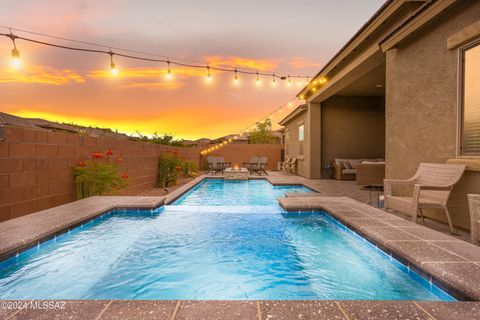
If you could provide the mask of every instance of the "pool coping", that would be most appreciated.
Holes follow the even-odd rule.
[[[286,212],[319,211],[325,211],[355,233],[359,235],[409,268],[459,300],[470,301],[480,301],[480,248],[469,243],[397,216],[347,197],[285,197],[278,199],[280,205]]]
[[[0,262],[51,239],[92,220],[103,214],[115,210],[128,209],[153,210],[161,206],[165,203],[165,197],[121,196],[95,196],[91,197],[33,213],[25,216],[5,221],[0,223]]]
[[[189,319],[220,320],[228,319],[233,320],[268,320],[273,319],[280,320],[303,319],[329,320],[334,319],[342,320],[373,319],[414,319],[423,320],[478,319],[480,312],[480,302],[441,302],[419,301],[372,301],[350,300],[256,300],[162,300],[66,300],[63,309],[46,309],[34,308],[0,309],[0,317],[5,320],[16,319],[93,319],[97,320],[114,319],[127,319],[131,320],[156,319],[182,320]],[[20,301],[4,301],[12,304]],[[33,301],[38,303],[43,301]]]

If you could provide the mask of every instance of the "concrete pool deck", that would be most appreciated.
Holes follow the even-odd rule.
[[[300,211],[325,210],[344,224],[436,284],[464,299],[480,301],[480,249],[468,243],[367,205],[368,193],[346,183],[339,183],[336,189],[320,181],[308,181],[308,179],[277,174],[259,177],[268,180],[273,184],[302,184],[322,193],[317,196],[302,196],[279,198],[279,204],[288,211]],[[480,302],[372,301],[92,301],[67,301],[65,310],[0,310],[0,318],[11,319],[63,318],[80,319],[268,319],[474,319],[480,319]],[[89,198],[0,223],[0,257],[11,256],[30,247],[113,209],[120,208],[139,208],[152,209],[172,202],[199,182],[213,176],[201,176],[164,197],[140,197],[110,196]],[[348,193],[352,198],[344,197]]]
[[[191,320],[195,319],[202,320],[291,320],[295,319],[314,320],[399,320],[403,319],[418,320],[447,320],[462,319],[471,320],[480,319],[480,303],[474,302],[376,301],[200,301],[161,301],[103,300],[85,300],[81,301],[66,301],[64,309],[48,310],[23,309],[19,310],[0,310],[0,318],[7,320],[53,319],[104,320]]]
[[[166,197],[107,196],[95,196],[45,210],[40,211],[24,216],[6,221],[0,223],[0,261],[1,261],[41,242],[50,239],[55,236],[62,233],[104,213],[114,209],[130,208],[149,209],[153,209],[163,205]]]

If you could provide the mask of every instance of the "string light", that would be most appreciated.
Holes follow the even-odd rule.
[[[113,57],[114,53],[111,51],[109,51],[110,59],[110,70],[112,75],[114,76],[118,75],[119,72],[114,62],[113,61]]]
[[[257,73],[256,71],[256,83],[258,86],[261,85],[261,81],[259,75],[258,71]]]
[[[11,62],[11,66],[16,69],[20,67],[21,65],[20,55],[19,51],[16,46],[15,39],[18,37],[14,35],[13,35],[11,30],[10,28],[10,33],[7,35],[11,40],[13,44],[14,48],[11,51],[11,58],[12,56]]]
[[[209,82],[213,79],[212,78],[210,71],[210,66],[205,67],[207,68],[207,73],[206,78],[207,82]]]
[[[288,107],[293,107],[293,101],[297,99],[295,98],[280,106],[273,111],[269,114],[262,118],[253,125],[250,125],[244,129],[240,131],[241,133],[234,136],[221,142],[214,146],[208,148],[201,151],[201,155],[206,155],[212,152],[224,147],[230,143],[249,133],[255,131],[259,123],[268,119],[271,121],[276,113],[282,114],[284,110]]]
[[[275,74],[272,74],[272,86],[275,87],[276,85],[276,78]]]
[[[167,80],[171,80],[173,77],[173,75],[171,69],[171,65],[170,67],[171,62],[169,61],[167,61],[168,71],[167,69],[166,78]]]
[[[290,86],[291,86],[292,82],[291,84],[291,79],[289,75],[287,77],[288,80],[287,85]]]
[[[11,53],[12,55],[12,65],[19,67],[20,63],[20,54],[16,46],[15,40],[22,40],[40,45],[73,51],[106,54],[111,56],[115,55],[124,58],[142,61],[153,62],[167,63],[168,67],[166,78],[170,78],[172,65],[188,68],[205,68],[209,67],[212,70],[224,72],[230,72],[238,74],[257,75],[257,83],[260,84],[260,76],[271,76],[272,73],[254,71],[248,68],[240,69],[224,65],[209,66],[199,62],[186,62],[193,61],[180,58],[169,58],[153,53],[144,52],[128,49],[116,48],[105,45],[81,41],[62,37],[45,34],[31,31],[0,26],[2,28],[9,29],[11,33],[0,33],[0,36],[5,36],[11,38],[14,44],[14,48]],[[91,46],[89,47],[73,46],[38,40],[34,36],[38,36],[64,41],[72,42],[78,44]],[[294,75],[282,76],[276,75],[276,78],[283,80],[294,78],[303,78],[306,76]],[[112,60],[111,61],[110,68],[113,75],[120,73]],[[12,30],[32,35],[35,35],[31,37],[20,36],[12,34]],[[97,49],[90,48],[93,46],[98,47]],[[108,50],[105,48],[111,48]]]
[[[237,69],[235,67],[234,76],[234,84],[237,85],[239,84],[239,81]]]

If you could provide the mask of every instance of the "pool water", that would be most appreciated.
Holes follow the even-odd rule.
[[[199,184],[186,193],[180,198],[175,201],[174,205],[203,206],[234,206],[277,205],[277,198],[284,196],[286,192],[313,192],[312,190],[302,185],[274,186],[264,179],[258,180],[236,181],[226,181],[218,179],[208,179]]]
[[[110,212],[85,225],[23,253],[0,264],[0,298],[5,299],[274,299],[452,300],[452,298],[344,227],[325,212],[286,214],[277,204],[276,198],[287,192],[309,192],[305,187],[273,187],[266,181],[233,182],[205,181],[172,204],[153,211],[130,210]],[[224,204],[218,200],[226,195]]]

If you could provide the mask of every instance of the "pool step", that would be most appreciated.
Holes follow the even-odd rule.
[[[166,212],[185,212],[208,213],[249,213],[253,214],[278,213],[283,213],[284,211],[282,208],[276,205],[271,206],[269,205],[247,206],[197,206],[175,205],[167,205],[162,208]]]

